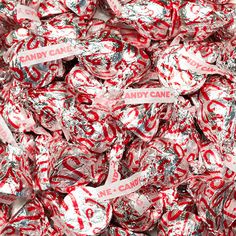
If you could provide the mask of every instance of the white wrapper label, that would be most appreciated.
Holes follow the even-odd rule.
[[[89,55],[94,53],[105,54],[110,53],[112,49],[112,42],[108,43],[93,42],[86,46],[79,44],[74,46],[68,43],[64,43],[52,45],[24,51],[20,52],[17,57],[20,62],[22,66],[29,66],[46,62],[48,62],[68,57],[82,54],[83,52],[83,55]],[[102,51],[98,51],[101,49],[102,47]]]
[[[37,17],[37,12],[33,8],[23,5],[18,4],[17,7],[17,20],[26,19],[27,19],[41,23],[40,22],[40,20],[38,16]]]
[[[182,49],[181,53],[182,55],[182,59],[184,59],[180,61],[181,68],[188,70],[191,69],[189,70],[203,74],[217,74],[224,75],[229,74],[229,72],[221,69],[216,66],[217,65],[212,65],[204,61],[204,59],[191,52],[185,51],[187,50]]]
[[[120,176],[121,177],[119,172],[118,171],[119,165],[119,161],[117,161],[111,160],[109,166],[109,171],[107,179],[105,183],[105,185],[110,185],[108,184],[113,183],[120,180]]]
[[[29,66],[37,64],[60,59],[67,57],[73,56],[79,53],[81,53],[82,48],[73,46],[67,43],[60,43],[62,44],[57,44],[44,47],[42,47],[34,49],[21,52],[18,54],[18,58],[21,63],[22,66]]]
[[[144,172],[138,172],[133,175],[125,179],[108,184],[110,185],[105,185],[97,188],[95,189],[97,194],[97,196],[96,197],[101,200],[107,200],[122,196],[132,193],[136,191],[141,188],[143,184],[142,185],[141,178]]]
[[[124,98],[126,104],[135,104],[154,103],[171,103],[175,102],[177,98],[177,94],[176,91],[170,88],[143,88],[139,89],[126,89],[124,92],[123,98]]]

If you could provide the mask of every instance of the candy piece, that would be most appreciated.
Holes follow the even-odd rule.
[[[171,236],[180,235],[206,235],[203,233],[206,233],[205,227],[200,218],[196,215],[192,213],[187,211],[183,211],[176,209],[177,210],[170,211],[166,213],[163,215],[160,224],[158,225],[159,233],[158,231],[158,236],[162,236],[167,235]]]
[[[217,172],[221,173],[223,170],[224,164],[224,160],[220,151],[219,147],[215,144],[211,142],[207,141],[203,143],[201,143],[201,146],[199,154],[199,162],[201,162],[197,165],[204,165],[205,168],[207,172]]]
[[[119,1],[114,2],[112,1],[107,1],[120,20],[134,27],[141,35],[154,40],[167,40],[173,38],[179,33],[183,33],[188,38],[198,40],[204,40],[219,29],[221,27],[225,25],[232,19],[232,15],[228,9],[223,7],[215,10],[215,4],[209,4],[197,1],[189,2],[168,1],[166,2],[157,2],[153,0],[145,3],[141,0],[135,0],[137,1],[132,1],[123,5],[119,3]],[[206,27],[209,23],[210,27]]]
[[[167,110],[170,110],[169,114],[167,113],[166,117],[166,121],[159,130],[158,135],[163,138],[170,140],[175,143],[181,146],[185,156],[186,160],[190,163],[198,157],[200,142],[200,136],[198,132],[195,127],[195,108],[191,105],[190,101],[183,98],[184,97],[179,97],[175,105],[170,104]]]
[[[34,171],[32,175],[34,182],[34,187],[35,191],[40,190],[40,191],[49,189],[50,188],[49,175],[48,177],[49,164],[50,156],[49,149],[48,145],[52,138],[52,137],[44,135],[38,135],[35,141],[36,145],[35,165],[34,170]]]
[[[147,144],[143,150],[141,154],[140,161],[140,170],[145,171],[145,176],[148,180],[149,183],[154,183],[160,186],[167,186],[169,187],[174,186],[180,183],[186,179],[189,173],[189,165],[186,159],[186,152],[179,144],[167,139],[163,138],[159,138],[157,137]]]
[[[93,98],[94,97],[98,94],[102,94],[105,93],[105,89],[99,81],[92,75],[82,66],[78,65],[77,65],[73,67],[71,71],[67,74],[66,79],[67,84],[70,85],[71,88],[80,94],[84,94],[88,95],[89,98]]]
[[[117,125],[114,120],[108,112],[104,111],[104,109],[98,108],[95,110],[93,106],[89,106],[82,104],[76,107],[70,107],[70,109],[64,111],[62,115],[62,123],[63,127],[67,129],[71,136],[71,140],[76,143],[85,145],[90,151],[101,153],[109,149],[109,147],[113,144],[117,137],[118,129]]]
[[[113,214],[117,222],[123,227],[132,231],[137,232],[143,232],[153,227],[162,214],[162,208],[157,209],[153,208],[152,203],[149,202],[148,197],[154,187],[149,186],[142,188],[138,191],[134,193],[124,196],[116,198],[113,202]]]
[[[15,147],[11,145],[2,146],[3,150],[1,154],[1,164],[0,162],[1,168],[1,177],[2,181],[0,189],[0,201],[7,204],[11,204],[17,197],[23,197],[30,198],[32,191],[32,179],[30,178],[29,169],[26,153],[19,147]]]
[[[84,37],[86,32],[87,24],[86,22],[82,20],[74,14],[72,13],[66,13],[58,15],[57,15],[47,20],[42,20],[42,26],[38,27],[36,31],[37,35],[39,35],[54,39],[58,41],[63,40],[66,38],[71,39],[78,39]]]
[[[104,180],[106,168],[106,160],[102,154],[101,155],[90,153],[83,145],[69,144],[64,141],[57,140],[53,140],[50,144],[52,147],[51,151],[49,148],[50,155],[53,157],[50,160],[48,171],[48,175],[50,180],[51,187],[52,187],[58,191],[67,192],[66,188],[71,187],[74,185],[80,186],[82,185],[86,185],[89,183],[100,183]],[[56,146],[59,148],[55,151]]]
[[[89,0],[79,1],[79,2],[75,0],[64,0],[66,7],[82,18],[83,20],[87,20],[91,19],[95,12],[96,8],[97,0]]]
[[[63,66],[61,60],[44,63],[31,66],[27,67],[28,66],[24,67],[20,64],[26,60],[31,60],[33,59],[26,56],[17,57],[17,54],[24,51],[42,47],[47,46],[48,42],[47,38],[41,37],[33,36],[21,41],[13,46],[10,50],[11,50],[11,54],[9,53],[10,68],[13,73],[13,78],[21,82],[21,86],[28,87],[36,88],[42,87],[49,84],[54,80],[56,76],[61,76],[63,73]],[[33,55],[34,59],[37,58],[41,58],[41,52]]]
[[[93,39],[89,42],[88,47],[92,49],[94,52],[87,56],[82,57],[83,63],[85,67],[90,73],[99,78],[104,79],[110,79],[110,84],[124,86],[138,81],[143,74],[147,71],[150,66],[150,61],[148,56],[143,49],[137,49],[137,48],[128,44],[123,43],[119,35],[118,35],[113,32],[106,30],[100,32],[99,38]],[[96,45],[98,47],[95,54],[95,50]],[[108,50],[104,51],[104,48]]]
[[[63,129],[60,123],[60,115],[64,109],[68,109],[74,102],[74,97],[72,93],[68,90],[66,84],[62,82],[57,82],[52,84],[46,88],[41,88],[36,90],[34,89],[29,89],[26,93],[22,95],[22,101],[28,110],[29,109],[33,113],[36,120],[44,127],[52,131],[59,130]]]
[[[9,101],[5,103],[3,112],[3,116],[8,123],[9,128],[13,131],[16,132],[21,132],[27,130],[32,130],[32,129],[35,124],[35,122],[31,113],[24,109],[21,104],[18,103],[12,99],[9,99]]]
[[[206,176],[191,182],[188,190],[194,198],[197,207],[198,213],[201,218],[208,226],[212,231],[221,233],[226,229],[230,230],[230,227],[236,219],[236,215],[234,210],[235,200],[235,187],[232,181],[227,182],[223,179],[217,175],[215,176]]]
[[[38,7],[38,13],[40,17],[41,18],[64,13],[69,12],[69,9],[65,6],[64,1],[60,0],[56,1],[52,0],[40,0],[39,3],[40,3]]]
[[[148,103],[146,104],[128,105],[124,104],[118,105],[113,109],[113,115],[116,119],[120,120],[126,129],[134,133],[138,137],[147,142],[151,140],[156,134],[158,130],[159,124],[159,120],[163,113],[167,107],[167,104],[157,103]],[[133,88],[159,88],[161,84],[157,81],[153,81],[148,83],[141,84],[142,78],[139,85],[133,86]],[[138,96],[145,94],[145,92],[139,92]]]
[[[182,52],[186,50],[186,47],[183,45],[177,45],[175,46],[171,46],[165,50],[160,58],[157,62],[156,66],[156,70],[161,83],[166,87],[170,87],[184,94],[192,93],[196,91],[201,88],[205,81],[207,77],[207,73],[203,74],[204,73],[198,73],[186,67],[186,60],[182,57]],[[193,50],[196,48],[190,48]]]
[[[146,234],[140,233],[135,233],[129,230],[123,228],[112,226],[111,226],[102,234],[100,235],[105,236],[112,236],[116,235],[129,236],[146,236]]]
[[[83,234],[88,235],[93,235],[100,234],[108,225],[111,219],[112,215],[112,207],[109,201],[104,201],[97,199],[94,195],[93,188],[87,187],[81,187],[77,188],[71,192],[64,198],[64,202],[61,206],[61,215],[62,213],[61,219],[65,224],[68,230],[71,234],[70,235],[79,235]]]
[[[235,85],[228,80],[223,77],[216,76],[212,76],[204,85],[201,89],[199,95],[199,103],[197,103],[198,108],[197,113],[198,124],[206,137],[213,142],[219,145],[221,152],[223,155],[225,165],[232,170],[236,172],[235,165],[235,125]]]
[[[48,227],[50,227],[48,220],[45,216],[45,213],[42,204],[36,199],[34,199],[34,200],[18,202],[18,205],[15,205],[10,213],[10,217],[8,221],[7,226],[3,228],[1,233],[4,235],[25,235],[29,234],[34,236],[39,235],[43,235],[45,231],[46,232]]]

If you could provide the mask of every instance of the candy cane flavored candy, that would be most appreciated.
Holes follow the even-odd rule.
[[[110,222],[112,215],[112,207],[110,202],[105,200],[101,200],[97,198],[93,188],[89,187],[80,187],[73,190],[65,197],[60,209],[61,213],[61,219],[65,224],[65,226],[70,235],[74,235],[78,236],[82,234],[83,235],[98,235],[103,232]]]

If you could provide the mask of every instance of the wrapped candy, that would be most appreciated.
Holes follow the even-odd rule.
[[[217,176],[207,177],[201,180],[197,179],[191,183],[188,190],[193,196],[196,200],[196,204],[198,213],[201,218],[208,226],[210,230],[218,234],[223,233],[229,231],[229,233],[235,233],[235,228],[232,223],[235,221],[236,217],[234,209],[235,201],[235,187],[233,182],[228,182],[221,178]],[[224,192],[224,194],[220,193]]]
[[[61,192],[66,192],[66,189],[71,187],[74,185],[79,186],[86,185],[90,183],[97,184],[101,183],[104,179],[106,171],[106,160],[103,154],[95,154],[88,151],[85,146],[73,144],[69,144],[62,140],[55,139],[50,142],[49,149],[49,154],[54,157],[50,158],[48,169],[48,175],[51,187]],[[57,151],[55,148],[58,144]],[[52,147],[50,150],[50,145]]]
[[[91,40],[89,47],[93,48],[96,45],[100,46],[97,51],[96,49],[96,53],[86,56],[82,58],[84,66],[90,73],[99,78],[108,80],[113,85],[117,84],[121,87],[127,86],[137,80],[147,71],[150,65],[150,61],[148,56],[145,51],[132,46],[133,45],[123,43],[119,35],[107,30],[104,30],[99,33],[99,37],[96,39],[97,43],[93,43],[93,40]],[[107,53],[103,52],[103,48],[108,49]]]
[[[156,223],[160,217],[162,213],[162,206],[160,202],[158,208],[154,208],[152,204],[148,200],[150,194],[154,191],[156,191],[153,186],[148,186],[142,188],[138,191],[134,193],[124,196],[116,198],[113,202],[113,213],[116,220],[121,226],[135,232],[143,232],[148,230],[152,228]]]
[[[61,61],[54,61],[46,63],[23,67],[21,64],[24,60],[24,57],[16,57],[18,52],[38,48],[44,46],[46,46],[48,42],[47,38],[42,37],[33,36],[24,40],[23,40],[18,44],[13,45],[11,49],[12,54],[9,59],[10,63],[10,68],[13,73],[13,77],[20,82],[22,86],[35,88],[38,87],[42,87],[49,84],[54,80],[56,76],[62,76],[63,72],[63,66]]]
[[[224,160],[225,165],[229,168],[235,171],[235,162],[234,158],[235,154],[235,133],[234,126],[235,118],[234,120],[235,112],[235,92],[234,83],[231,82],[223,77],[216,76],[212,76],[204,85],[200,91],[199,96],[199,103],[197,103],[197,117],[199,125],[203,132],[206,137],[213,142],[219,145],[221,153],[223,154]]]
[[[219,29],[228,23],[233,18],[233,9],[225,7],[215,10],[214,4],[205,3],[200,1],[169,1],[163,2],[149,1],[145,3],[141,0],[127,2],[124,5],[118,2],[108,1],[109,5],[113,9],[120,21],[126,22],[136,29],[141,35],[154,40],[167,40],[173,38],[180,33],[185,34],[187,38],[198,40],[204,40]],[[211,27],[204,27],[208,25]]]
[[[176,209],[177,210],[170,211],[164,214],[158,227],[158,236],[171,235],[169,236],[180,235],[204,235],[205,231],[204,223],[201,220],[198,216],[192,213],[191,212],[178,210]]]
[[[24,1],[8,0],[0,3],[0,155],[1,176],[0,191],[0,235],[70,236],[93,235],[111,236],[184,235],[236,235],[235,192],[236,168],[235,119],[235,8],[231,1],[223,0],[176,1],[110,0],[30,0]]]
[[[0,188],[0,201],[7,204],[10,204],[19,197],[23,197],[30,198],[32,194],[32,180],[30,176],[29,164],[26,157],[26,153],[18,147],[13,146],[9,144],[9,145],[2,146],[1,159],[1,178],[2,180]]]
[[[97,199],[93,196],[93,189],[88,187],[81,187],[72,191],[65,197],[60,209],[61,213],[61,219],[65,222],[68,232],[73,235],[79,235],[83,234],[88,235],[95,235],[101,233],[108,225],[111,219],[112,215],[112,207],[110,202]]]

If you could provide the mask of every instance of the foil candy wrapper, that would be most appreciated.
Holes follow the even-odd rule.
[[[235,92],[234,83],[231,82],[223,77],[213,76],[209,78],[200,91],[199,96],[199,102],[197,105],[197,115],[198,123],[205,136],[214,143],[218,144],[223,155],[225,165],[229,168],[235,171],[235,162],[234,158],[235,154],[235,132],[234,128],[235,104]]]
[[[71,140],[75,143],[82,144],[86,146],[89,150],[94,152],[101,153],[109,149],[109,147],[113,144],[117,137],[118,127],[115,121],[109,113],[100,108],[101,109],[94,110],[94,107],[82,104],[79,106],[73,107],[72,105],[68,110],[64,110],[62,114],[62,123],[63,127],[67,130],[71,137]]]
[[[100,35],[96,39],[96,43],[93,43],[93,40],[90,41],[89,47],[94,48],[93,51],[97,52],[87,56],[82,57],[84,67],[93,75],[99,78],[108,80],[109,79],[113,85],[116,84],[121,84],[121,86],[128,85],[141,77],[148,69],[150,65],[150,61],[148,56],[144,50],[135,48],[135,47],[128,44],[123,43],[119,35],[116,34],[111,31],[105,30],[100,32]],[[96,45],[98,46],[97,50],[95,50]],[[108,50],[104,51],[104,48]]]
[[[47,46],[48,41],[47,38],[43,37],[32,36],[26,40],[22,40],[19,44],[14,44],[11,48],[9,54],[9,59],[8,57],[9,63],[10,68],[13,73],[13,77],[20,82],[22,86],[35,88],[38,87],[42,87],[52,82],[57,75],[59,77],[63,75],[63,66],[61,60],[43,63],[42,63],[27,67],[23,67],[21,64],[21,58],[17,57],[17,53],[27,50],[38,48],[43,46]]]
[[[61,220],[65,222],[66,227],[66,231],[72,235],[95,235],[103,232],[108,225],[111,219],[112,215],[112,207],[109,201],[100,200],[93,196],[93,189],[88,187],[81,187],[72,191],[65,197],[60,209],[61,211]]]
[[[187,178],[189,174],[189,164],[185,157],[186,152],[184,150],[180,145],[170,140],[164,138],[160,138],[156,137],[150,142],[146,146],[142,151],[140,158],[140,170],[145,171],[145,175],[148,183],[154,183],[160,186],[167,186],[171,187],[179,184]]]
[[[28,234],[36,236],[37,235],[44,235],[47,233],[52,233],[54,232],[50,230],[50,225],[48,219],[45,217],[45,213],[42,205],[39,200],[35,199],[28,201],[24,200],[26,199],[21,199],[20,201],[16,202],[12,205],[11,210],[9,208],[9,216],[10,216],[7,223],[3,228],[1,231],[2,236],[3,235],[26,235]]]
[[[148,187],[143,187],[139,190],[135,192],[128,195],[116,198],[112,203],[113,209],[113,214],[116,221],[124,228],[129,229],[134,232],[143,232],[152,229],[155,225],[161,216],[163,208],[160,202],[158,208],[153,207],[153,203],[149,201],[149,197],[155,189],[153,186],[146,186]]]
[[[176,209],[177,210],[173,210],[166,213],[162,216],[160,224],[158,226],[158,236],[171,235],[169,236],[180,235],[205,235],[205,226],[204,224],[198,216],[192,213],[187,211],[183,211]]]
[[[185,61],[183,57],[182,52],[186,50],[186,47],[183,45],[175,45],[167,48],[163,53],[157,62],[155,67],[158,74],[158,78],[159,78],[161,83],[166,87],[170,87],[178,91],[183,94],[186,94],[195,92],[201,88],[207,78],[207,74],[197,73],[196,71],[192,71],[186,66]]]
[[[74,13],[83,20],[87,20],[91,19],[95,12],[96,8],[96,0],[90,0],[80,1],[78,2],[74,0],[64,0],[66,1],[60,0],[56,1],[56,2],[52,0],[42,0],[39,5],[38,8],[38,13],[41,19],[42,18],[69,12],[73,12]]]
[[[61,192],[67,192],[71,187],[76,186],[81,186],[86,185],[90,183],[97,184],[101,184],[106,176],[107,162],[105,156],[101,154],[95,154],[90,152],[84,147],[82,145],[68,144],[64,141],[64,142],[57,139],[56,140],[52,140],[49,147],[49,154],[53,156],[49,161],[48,171],[48,175],[51,187]],[[55,146],[59,145],[58,146],[58,150],[55,151]],[[50,146],[54,147],[50,150]]]
[[[15,200],[20,197],[30,198],[32,194],[32,180],[30,176],[29,164],[27,158],[26,151],[24,151],[19,147],[13,146],[9,144],[1,146],[2,150],[0,156],[1,154],[1,179],[0,196],[0,202],[7,204],[11,204]]]
[[[61,122],[61,115],[64,110],[67,109],[74,104],[74,97],[72,93],[68,90],[66,84],[62,82],[56,82],[45,88],[41,88],[36,90],[34,89],[30,89],[21,94],[21,100],[25,107],[33,113],[36,120],[44,127],[49,130],[53,131],[62,129]]]
[[[137,0],[129,3],[121,4],[115,4],[116,8],[116,14],[120,21],[127,23],[133,27],[142,35],[153,40],[167,40],[173,38],[178,34],[181,33],[185,34],[187,38],[197,40],[204,40],[219,29],[228,23],[232,18],[232,13],[233,9],[228,10],[227,7],[215,10],[215,5],[197,1],[189,2],[168,1],[162,2],[150,1],[146,4],[141,0]],[[114,6],[110,7],[114,10]],[[206,27],[209,23],[210,27]]]
[[[35,30],[37,35],[44,36],[48,38],[50,38],[58,40],[63,40],[66,38],[73,39],[77,39],[85,37],[87,27],[87,23],[83,20],[82,20],[74,14],[72,13],[66,13],[58,15],[57,15],[47,20],[42,20],[42,24]]]
[[[223,179],[217,176],[210,177],[206,176],[205,178],[197,179],[191,183],[188,190],[195,200],[198,212],[198,213],[201,218],[208,226],[210,231],[219,234],[223,234],[228,231],[232,234],[236,233],[235,232],[235,227],[233,223],[236,217],[234,209],[235,201],[235,188],[234,184],[230,180],[228,183],[227,179]],[[221,194],[223,190],[224,194]]]

